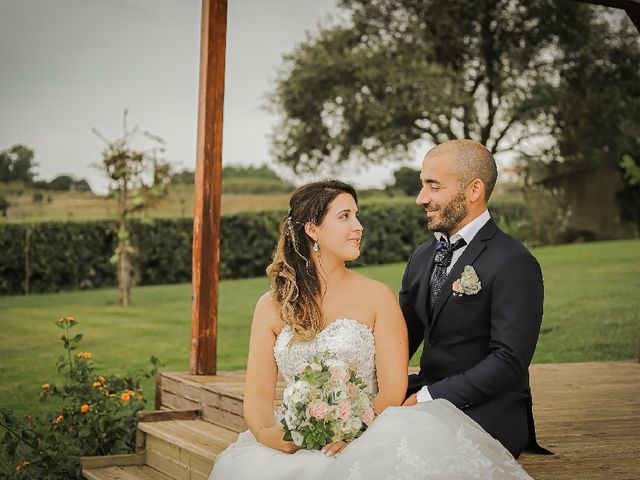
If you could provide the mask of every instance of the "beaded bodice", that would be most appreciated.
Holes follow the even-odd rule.
[[[288,385],[294,381],[296,367],[300,364],[308,361],[314,356],[327,353],[348,364],[355,369],[368,386],[371,393],[377,393],[377,383],[375,367],[375,342],[373,334],[369,327],[362,323],[352,319],[343,318],[335,320],[317,334],[312,340],[304,342],[294,342],[289,345],[292,333],[289,327],[285,325],[277,336],[274,348],[274,355],[280,373]]]

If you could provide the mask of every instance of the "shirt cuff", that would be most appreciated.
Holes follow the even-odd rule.
[[[433,399],[429,391],[427,386],[423,386],[417,393],[416,395],[416,399],[418,403],[428,402],[429,401],[433,400]]]

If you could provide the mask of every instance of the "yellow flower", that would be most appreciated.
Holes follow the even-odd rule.
[[[131,397],[128,392],[123,392],[120,397],[122,401],[127,402],[129,401]]]
[[[44,390],[46,390],[50,388],[50,385],[47,383],[43,383],[45,384],[42,384],[41,388]]]
[[[100,382],[104,383],[105,382],[105,378],[103,376],[99,376],[98,378]]]
[[[58,415],[60,416],[57,416],[54,423],[57,425],[61,423],[64,419],[64,416],[62,415]]]
[[[92,354],[89,352],[79,352],[77,355],[77,357],[81,358],[88,359],[92,358]]]
[[[29,465],[30,465],[30,462],[28,461],[24,461],[22,462],[16,466],[16,471],[19,472],[21,471]]]
[[[87,404],[83,404],[80,409],[81,413],[86,413],[90,410],[90,406]]]
[[[94,388],[98,388],[102,386],[101,382],[97,381],[94,381],[92,385]]]

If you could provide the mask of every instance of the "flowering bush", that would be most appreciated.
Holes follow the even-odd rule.
[[[296,445],[309,449],[320,449],[326,445],[341,440],[349,441],[360,436],[373,421],[374,413],[371,404],[372,396],[365,391],[366,385],[356,372],[348,367],[345,363],[330,357],[324,358],[316,357],[309,362],[298,366],[295,381],[284,390],[283,403],[278,412],[278,417],[285,430],[284,440],[293,441]]]
[[[140,379],[155,376],[159,363],[155,356],[151,358],[152,368],[129,376],[101,375],[96,372],[90,352],[76,352],[83,334],[72,335],[70,331],[77,323],[73,316],[65,316],[56,321],[56,326],[64,331],[61,338],[66,353],[58,357],[57,367],[64,379],[64,384],[43,383],[40,392],[40,401],[54,403],[56,408],[54,414],[30,415],[24,420],[18,419],[10,411],[2,410],[0,420],[0,429],[5,431],[0,447],[0,478],[49,479],[80,478],[79,456],[131,453],[135,447],[136,413],[144,408],[146,401],[140,387]]]

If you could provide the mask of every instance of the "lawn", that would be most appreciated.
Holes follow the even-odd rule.
[[[150,355],[156,355],[165,365],[164,370],[186,370],[188,366],[191,290],[188,284],[142,287],[133,290],[133,307],[123,309],[117,305],[117,292],[113,289],[43,295],[0,297],[0,324],[3,334],[0,340],[0,407],[11,407],[21,414],[37,409],[39,385],[56,381],[55,360],[62,353],[61,332],[53,324],[60,315],[73,314],[80,323],[74,330],[85,334],[80,350],[92,352],[95,363],[101,373],[123,373],[147,366]],[[546,289],[545,312],[541,335],[534,362],[567,362],[632,359],[638,356],[640,332],[640,241],[632,240],[537,248],[533,252],[542,264]],[[265,278],[223,281],[220,286],[218,346],[218,366],[220,370],[244,368],[250,323],[254,302],[269,286]],[[359,269],[362,273],[381,280],[397,291],[404,265],[398,263]],[[152,379],[144,384],[145,393],[152,399],[154,389]]]

